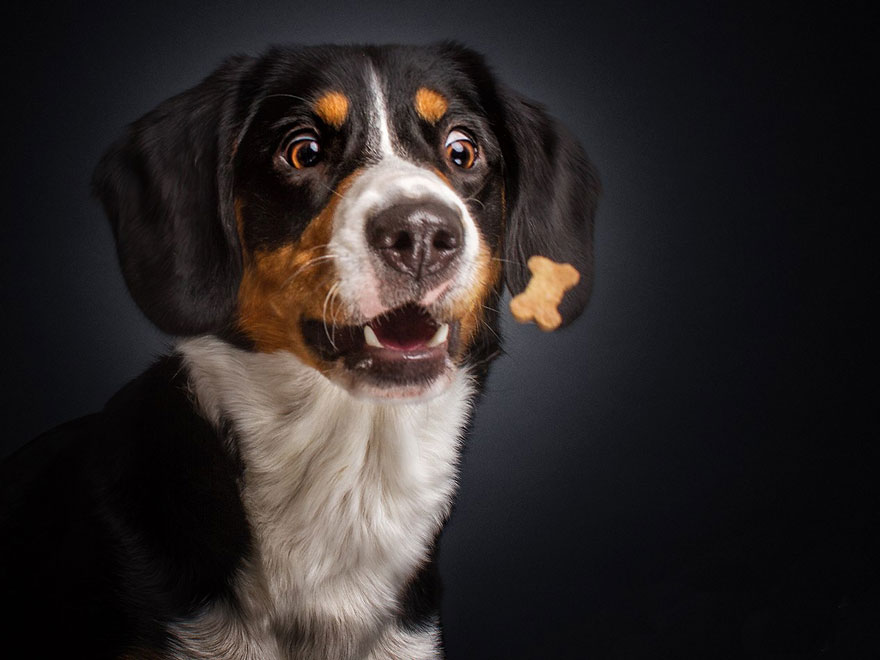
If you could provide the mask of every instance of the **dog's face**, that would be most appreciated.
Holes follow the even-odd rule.
[[[391,397],[417,395],[443,387],[471,343],[499,281],[503,184],[499,147],[476,97],[448,76],[448,66],[435,70],[436,61],[406,57],[406,52],[392,52],[365,64],[362,53],[341,50],[318,67],[295,58],[285,63],[283,76],[264,85],[264,96],[236,148],[234,195],[239,233],[245,259],[238,299],[238,326],[260,351],[287,350],[357,393]]]
[[[526,259],[535,253],[576,265],[583,285],[568,294],[561,311],[566,322],[578,315],[589,298],[592,220],[598,183],[582,151],[538,107],[497,85],[479,56],[462,47],[447,44],[433,47],[326,47],[272,50],[260,59],[234,58],[195,89],[173,98],[140,120],[103,159],[94,182],[114,226],[123,271],[137,303],[161,329],[177,334],[217,333],[256,352],[288,351],[356,394],[382,398],[409,398],[439,392],[459,369],[485,363],[497,352],[496,311],[504,280],[516,292],[527,280]]]

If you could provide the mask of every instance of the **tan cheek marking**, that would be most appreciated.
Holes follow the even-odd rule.
[[[320,360],[307,346],[300,328],[302,319],[321,319],[326,311],[328,324],[346,324],[340,306],[328,305],[325,310],[324,301],[338,277],[331,259],[327,258],[326,249],[331,237],[334,214],[341,196],[360,173],[356,171],[342,182],[326,207],[309,224],[302,236],[294,243],[271,250],[259,250],[245,256],[244,270],[238,294],[238,326],[254,343],[256,350],[267,353],[284,350],[295,354],[306,363],[320,370],[326,370],[331,366]]]
[[[240,198],[236,197],[234,201],[236,227],[239,240],[239,244],[241,247],[243,260],[246,260],[247,256],[247,251],[245,245],[243,219],[243,213],[244,203]]]
[[[486,310],[483,305],[490,295],[500,284],[502,277],[502,260],[500,256],[501,245],[498,246],[498,253],[493,253],[488,246],[478,227],[477,230],[479,245],[476,261],[476,283],[471,289],[468,296],[455,305],[452,312],[453,317],[460,319],[458,356],[463,355],[471,343],[484,319]],[[443,173],[435,168],[434,172],[451,188],[451,184]],[[501,192],[501,203],[504,208],[504,188]]]
[[[499,284],[501,280],[501,261],[492,254],[484,240],[480,236],[480,245],[477,257],[476,284],[470,289],[470,295],[456,306],[454,316],[460,318],[459,342],[461,355],[470,345],[484,320],[485,312],[483,305],[493,291]]]
[[[448,108],[448,103],[445,97],[436,91],[423,87],[416,92],[414,100],[415,108],[420,117],[432,124],[436,123],[446,112]]]
[[[324,122],[338,129],[343,125],[347,118],[349,106],[349,102],[346,96],[339,92],[328,92],[321,96],[314,104],[314,111]]]
[[[455,192],[456,192],[449,179],[443,172],[435,167],[432,167],[431,170],[444,184]]]

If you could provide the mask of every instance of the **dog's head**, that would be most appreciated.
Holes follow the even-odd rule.
[[[560,309],[566,324],[582,312],[590,293],[592,222],[598,188],[596,176],[580,146],[537,105],[497,83],[480,56],[454,43],[427,47],[320,47],[273,49],[260,58],[234,57],[198,86],[163,103],[134,124],[101,161],[93,183],[112,223],[124,277],[138,305],[161,330],[180,335],[214,333],[259,352],[287,351],[355,393],[386,398],[421,396],[442,390],[456,370],[485,361],[498,349],[495,330],[498,301],[504,282],[516,294],[527,284],[526,259],[535,253],[575,265],[582,275],[579,286],[566,294]]]

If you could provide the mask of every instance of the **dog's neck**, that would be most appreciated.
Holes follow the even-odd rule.
[[[242,494],[255,539],[269,616],[302,616],[308,619],[369,617],[389,604],[389,595],[398,593],[425,557],[447,514],[455,487],[461,433],[469,415],[474,389],[469,376],[461,371],[446,390],[430,400],[407,403],[382,403],[358,399],[288,353],[262,354],[240,350],[214,337],[184,340],[180,345],[197,405],[205,416],[217,426],[230,423],[244,467]],[[246,599],[260,598],[251,584]],[[305,603],[312,611],[298,611]]]

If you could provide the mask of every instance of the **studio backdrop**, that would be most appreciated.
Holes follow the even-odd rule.
[[[859,287],[875,264],[860,245],[862,210],[856,191],[867,180],[857,115],[860,54],[865,52],[866,22],[845,14],[751,13],[736,4],[494,2],[292,2],[174,4],[23,3],[4,18],[2,293],[4,455],[62,421],[99,410],[111,395],[172,345],[137,310],[122,281],[109,226],[88,188],[98,158],[127,123],[205,77],[230,53],[258,54],[272,44],[461,42],[483,53],[503,81],[546,106],[584,145],[604,185],[596,221],[594,294],[580,321],[556,334],[517,324],[504,311],[504,356],[494,364],[461,465],[460,491],[440,548],[445,642],[450,658],[614,658],[859,657],[878,642],[876,389],[859,385],[868,334]]]

